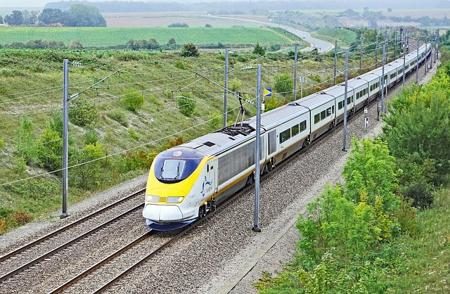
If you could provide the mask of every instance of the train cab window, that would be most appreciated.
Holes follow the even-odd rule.
[[[291,129],[288,129],[280,133],[280,140],[279,138],[280,144],[290,139],[291,137]]]
[[[297,135],[298,133],[299,135],[299,130],[300,128],[298,124],[294,126],[293,126],[291,130],[292,132],[292,137]]]
[[[301,132],[305,130],[306,130],[306,121],[304,121],[300,123],[300,132]]]
[[[326,111],[325,110],[321,112],[321,119],[320,117],[321,120],[325,119],[326,115]]]
[[[320,112],[318,115],[317,113],[314,117],[314,123],[317,124],[320,120]]]
[[[199,152],[188,149],[178,148],[176,149],[170,149],[160,154],[155,160],[154,170],[155,176],[160,182],[167,183],[174,183],[179,182],[185,179],[191,175],[195,170],[198,166],[203,157]]]

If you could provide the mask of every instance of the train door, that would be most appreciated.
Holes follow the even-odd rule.
[[[206,168],[205,178],[204,180],[202,189],[206,195],[216,194],[218,190],[218,161],[217,159],[213,159],[208,162]]]

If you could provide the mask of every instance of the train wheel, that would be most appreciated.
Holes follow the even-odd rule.
[[[253,185],[255,181],[254,179],[254,175],[252,172],[252,175],[251,173],[247,179],[247,181],[246,185],[249,186]]]
[[[206,216],[206,207],[207,206],[203,205],[199,207],[199,216],[198,214],[199,219],[200,219]]]

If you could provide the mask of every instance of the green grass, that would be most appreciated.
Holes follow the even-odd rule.
[[[333,42],[337,40],[340,46],[348,47],[351,43],[355,41],[357,36],[356,33],[350,30],[341,28],[322,28],[313,33],[313,36]]]
[[[269,45],[274,44],[287,45],[292,44],[294,40],[273,30],[266,28],[236,27],[228,28],[206,28],[202,27],[180,28],[71,28],[67,27],[61,28],[31,27],[0,27],[0,44],[10,44],[14,42],[26,42],[30,40],[46,40],[61,41],[68,45],[72,41],[80,41],[86,47],[106,47],[120,45],[125,45],[130,39],[141,40],[148,40],[152,38],[156,39],[161,44],[166,44],[170,38],[175,38],[177,44],[193,43],[198,44],[216,44],[219,42],[223,44],[253,44],[257,42],[263,45]]]

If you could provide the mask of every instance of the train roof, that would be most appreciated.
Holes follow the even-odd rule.
[[[261,127],[268,130],[279,124],[281,120],[289,121],[289,119],[297,117],[303,114],[308,112],[308,109],[298,104],[290,104],[292,103],[286,105],[270,111],[262,114],[261,117]],[[248,120],[249,125],[256,129],[256,117],[253,117]]]
[[[330,95],[325,92],[321,92],[319,93],[313,94],[303,99],[297,100],[290,104],[293,105],[299,105],[305,107],[309,109],[314,109],[334,99],[335,97]]]
[[[338,97],[344,95],[345,91],[345,83],[342,83],[323,90],[322,93],[324,93],[330,96],[334,97]],[[353,88],[352,86],[348,86],[348,93],[352,93],[353,92]]]
[[[241,132],[237,131],[238,128],[235,128],[235,132],[229,127],[216,132],[204,135],[184,144],[180,145],[180,147],[192,148],[200,152],[205,155],[214,155],[219,153],[243,142],[254,136],[254,129],[247,126],[249,125],[243,125]],[[229,133],[225,133],[228,129]]]
[[[361,78],[361,76],[358,76],[358,77],[351,79],[348,82],[348,86],[353,88],[357,88],[364,85],[368,86],[367,85],[367,81]]]

